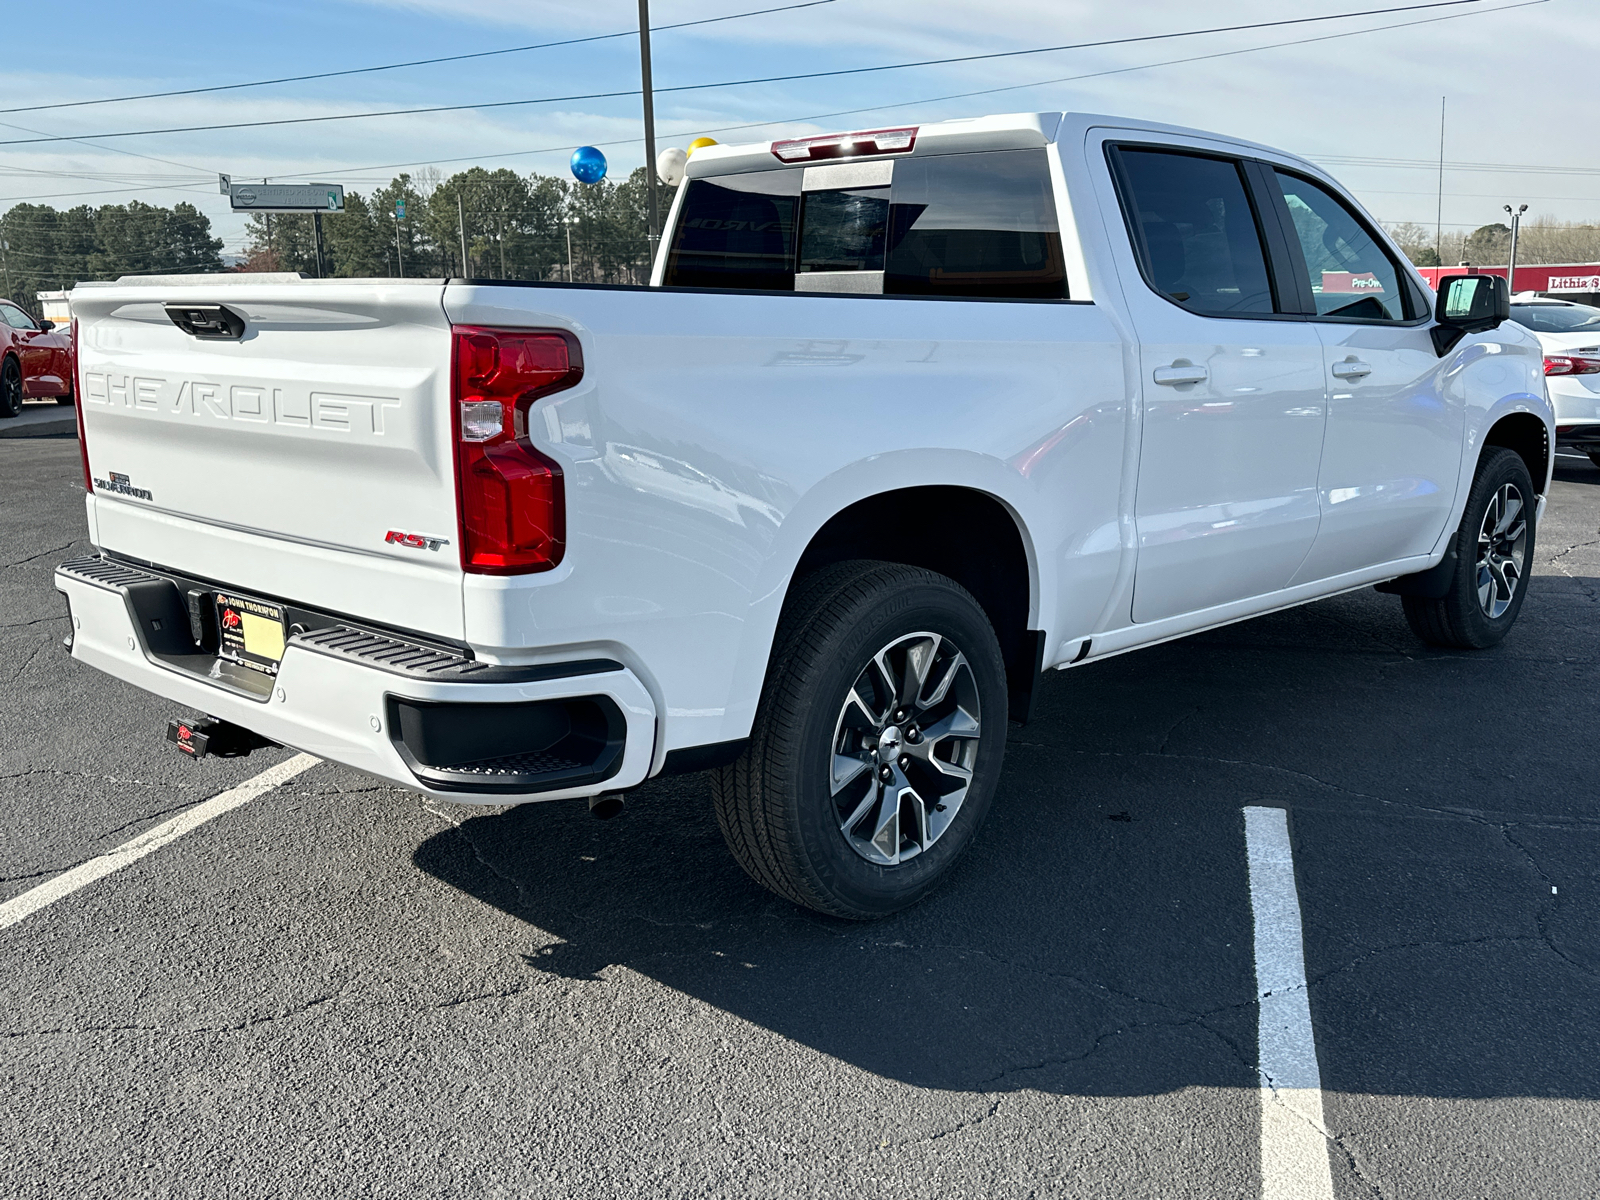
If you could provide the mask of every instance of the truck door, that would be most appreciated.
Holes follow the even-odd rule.
[[[1269,593],[1287,586],[1312,548],[1319,522],[1317,480],[1326,413],[1323,350],[1315,330],[1281,296],[1269,264],[1268,239],[1284,237],[1274,214],[1258,211],[1245,161],[1198,147],[1123,143],[1109,150],[1132,253],[1116,255],[1125,295],[1138,338],[1143,420],[1135,510],[1138,545],[1132,620],[1145,623]]]
[[[1464,418],[1463,400],[1449,398],[1428,330],[1430,304],[1364,219],[1327,186],[1282,170],[1267,170],[1269,199],[1282,205],[1282,222],[1290,236],[1291,267],[1302,290],[1301,303],[1323,341],[1330,400],[1319,479],[1322,514],[1317,540],[1294,582],[1310,582],[1384,562],[1430,553],[1444,529],[1453,506],[1460,465]]]

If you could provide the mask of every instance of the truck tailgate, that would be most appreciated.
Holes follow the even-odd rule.
[[[461,587],[449,406],[450,335],[438,281],[253,281],[247,276],[139,280],[75,288],[72,305],[79,324],[79,385],[98,542],[103,548],[235,587],[450,638],[461,637]],[[246,322],[240,338],[202,339],[178,327],[167,313],[166,305],[222,304]],[[406,543],[388,538],[391,531],[420,536]]]

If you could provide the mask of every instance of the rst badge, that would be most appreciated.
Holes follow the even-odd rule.
[[[391,530],[387,532],[385,540],[387,544],[398,545],[415,549],[426,549],[432,551],[438,551],[441,547],[449,544],[448,539],[430,537],[422,535]]]

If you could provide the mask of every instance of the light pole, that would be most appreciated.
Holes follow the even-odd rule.
[[[639,17],[646,183],[647,187],[648,234],[652,255],[660,235],[656,181],[656,159],[648,0],[639,0]]]
[[[458,226],[462,259],[462,278],[470,277],[470,270],[468,264],[468,254],[464,218],[464,206],[461,192],[458,188],[457,196],[458,204]]]
[[[1508,294],[1515,294],[1514,279],[1514,273],[1517,260],[1517,255],[1520,219],[1529,206],[1525,203],[1514,210],[1510,205],[1504,205],[1503,210],[1511,216],[1511,227],[1507,274]]]

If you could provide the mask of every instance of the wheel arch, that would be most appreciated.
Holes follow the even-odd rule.
[[[1026,721],[1042,661],[1044,633],[1033,628],[1037,589],[1034,565],[1022,522],[1010,506],[990,492],[966,485],[929,484],[897,488],[863,497],[838,510],[815,531],[796,563],[786,594],[792,593],[799,579],[830,564],[851,559],[869,559],[921,567],[952,578],[974,596],[995,629],[1006,667],[1012,719]]]
[[[1484,435],[1480,457],[1491,448],[1504,448],[1512,450],[1524,460],[1537,492],[1542,494],[1547,490],[1551,471],[1551,445],[1549,429],[1544,421],[1532,412],[1520,411],[1506,414],[1497,419]]]

